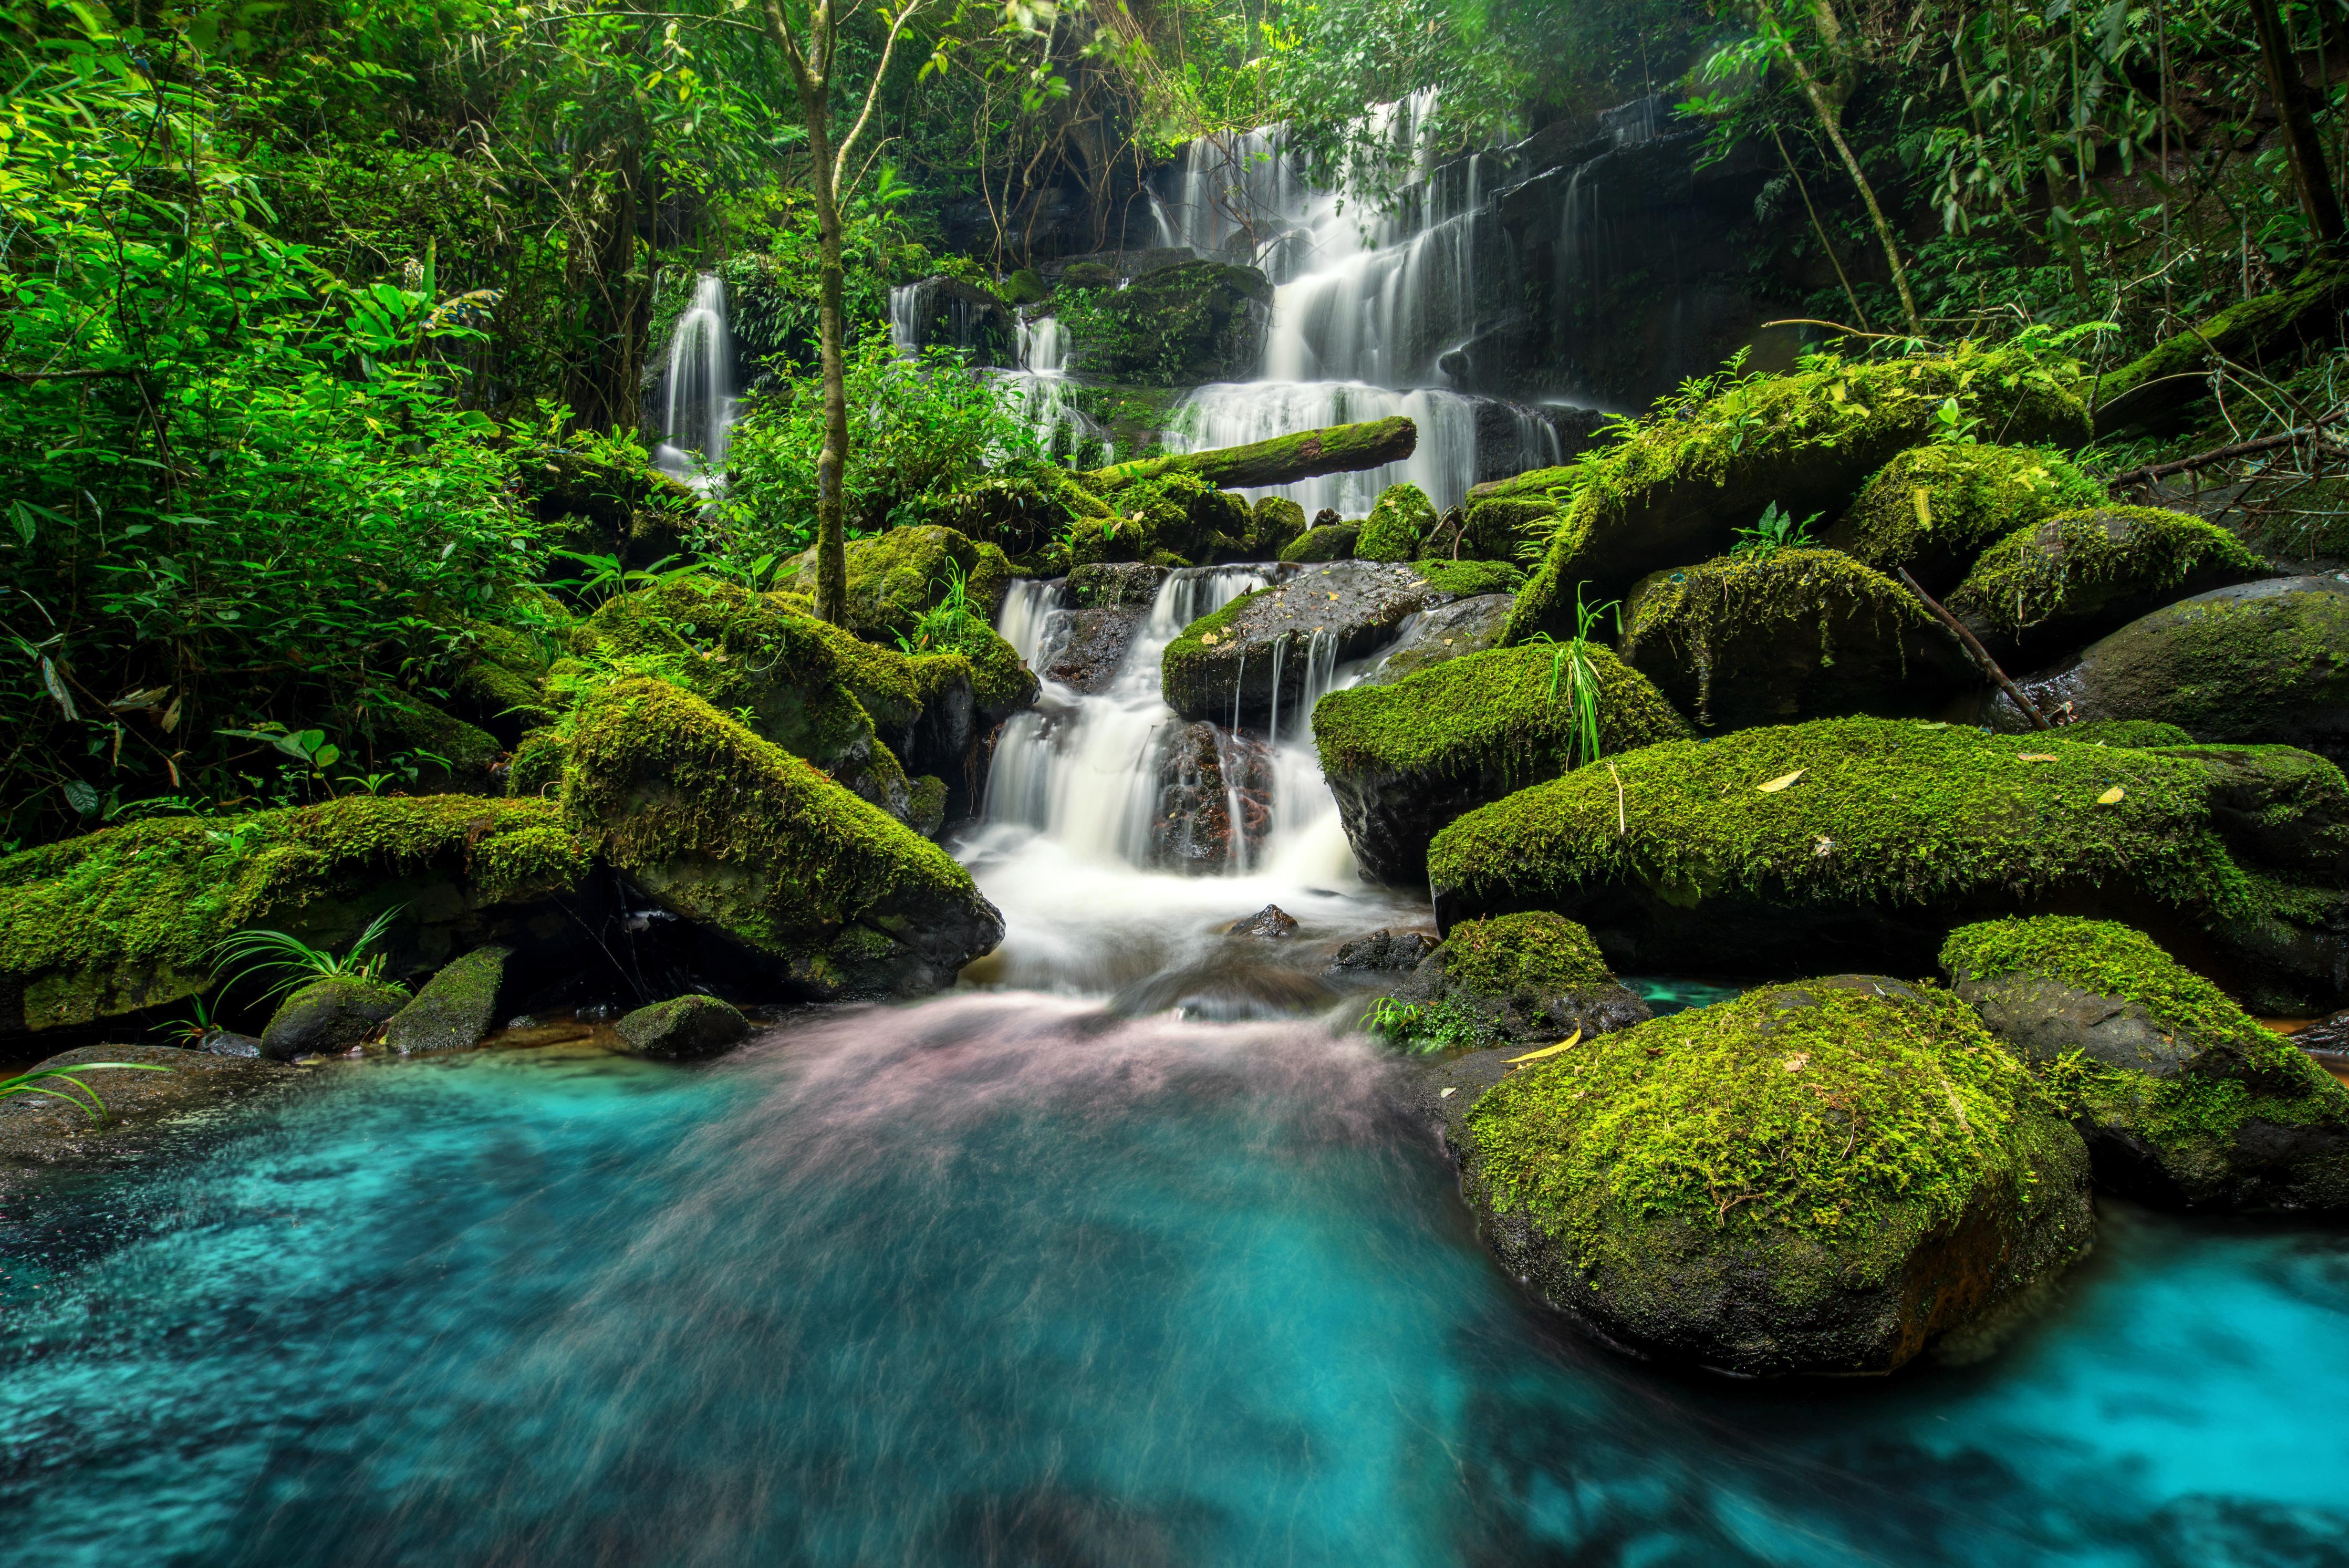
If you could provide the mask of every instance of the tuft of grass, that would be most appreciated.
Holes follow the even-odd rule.
[[[376,949],[404,906],[394,906],[375,917],[342,955],[314,947],[285,932],[267,929],[240,931],[219,944],[219,962],[222,966],[242,961],[243,965],[221,982],[223,991],[248,975],[274,973],[279,977],[262,994],[274,997],[314,980],[337,978],[378,983],[388,955]]]
[[[0,1098],[20,1095],[40,1095],[58,1098],[79,1108],[96,1123],[102,1125],[109,1119],[105,1105],[95,1090],[77,1075],[96,1070],[131,1070],[168,1072],[172,1069],[156,1064],[104,1062],[78,1064],[70,1068],[36,1068],[0,1081]]]

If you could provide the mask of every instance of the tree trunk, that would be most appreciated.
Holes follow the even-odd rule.
[[[804,102],[819,231],[819,338],[824,432],[817,461],[816,617],[841,625],[845,612],[846,579],[844,547],[844,465],[849,448],[844,348],[843,237],[833,173],[827,107],[820,96]]]
[[[1780,52],[1789,65],[1862,198],[1883,250],[1911,334],[1921,334],[1921,323],[1894,234],[1872,188],[1840,129],[1839,112],[1798,56],[1790,39],[1779,36]]]
[[[1416,448],[1416,424],[1408,417],[1393,416],[1382,420],[1318,430],[1253,443],[1203,452],[1154,456],[1094,471],[1081,476],[1086,486],[1102,493],[1132,483],[1178,472],[1193,474],[1221,488],[1237,489],[1285,484],[1324,474],[1374,469],[1409,457]]]
[[[2338,249],[2344,237],[2344,213],[2306,103],[2304,83],[2272,0],[2250,0],[2266,67],[2303,210],[2321,244],[2329,251]]]

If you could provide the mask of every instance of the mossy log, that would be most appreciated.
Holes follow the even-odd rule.
[[[2282,346],[2335,339],[2339,336],[2339,311],[2349,292],[2349,267],[2321,262],[2302,271],[2287,287],[2239,302],[2162,342],[2137,359],[2097,380],[2095,389],[2095,424],[2099,436],[2152,424],[2208,393],[2206,372],[2217,363],[2259,364]]]
[[[1091,489],[1104,493],[1134,483],[1177,472],[1195,474],[1223,490],[1280,485],[1326,474],[1374,469],[1409,458],[1416,449],[1416,424],[1408,417],[1395,416],[1376,421],[1320,429],[1243,445],[1195,452],[1162,454],[1090,472],[1082,479]]]

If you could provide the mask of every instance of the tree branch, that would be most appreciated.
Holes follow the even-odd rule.
[[[835,189],[839,189],[847,171],[852,152],[874,112],[900,37],[908,23],[924,7],[924,0],[909,0],[893,19],[879,62],[874,70],[857,119],[836,150],[833,176]],[[778,0],[769,0],[770,9],[774,8]]]

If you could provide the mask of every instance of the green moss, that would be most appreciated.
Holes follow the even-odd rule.
[[[2179,746],[2192,743],[2190,735],[2176,725],[2152,721],[2127,720],[2106,720],[2068,726],[2061,730],[2061,738],[2077,743],[2140,748]]]
[[[503,734],[518,734],[551,722],[554,713],[541,687],[551,659],[540,639],[511,627],[468,621],[463,628],[474,646],[471,656],[459,665],[450,683],[451,699],[468,717]]]
[[[2008,1190],[2027,1206],[2034,1198],[2026,1174],[2050,1108],[2036,1083],[1953,995],[1932,989],[1874,991],[1806,981],[1761,988],[1733,1000],[1599,1036],[1513,1074],[1484,1095],[1467,1115],[1481,1180],[1497,1211],[1521,1211],[1588,1267],[1612,1263],[1644,1274],[1663,1261],[1626,1255],[1650,1223],[1675,1220],[1702,1231],[1863,1244],[1838,1255],[1835,1277],[1777,1282],[1792,1295],[1886,1283],[1921,1237],[1956,1225],[1985,1187]]]
[[[1144,274],[1123,288],[1096,293],[1082,318],[1065,315],[1090,372],[1139,380],[1187,384],[1244,377],[1254,372],[1261,344],[1260,308],[1271,303],[1271,286],[1256,268],[1200,260]]]
[[[2049,367],[2020,350],[1967,346],[1943,358],[1831,364],[1793,375],[1755,378],[1690,409],[1652,417],[1626,439],[1563,470],[1542,470],[1506,494],[1571,495],[1557,517],[1540,568],[1520,598],[1505,639],[1521,642],[1569,615],[1577,583],[1588,579],[1600,595],[1619,591],[1646,573],[1728,546],[1733,528],[1775,501],[1795,515],[1841,504],[1864,477],[1900,452],[1925,443],[1939,406],[1952,398],[1996,440],[2085,437],[2086,422],[2076,367]]]
[[[1976,981],[2019,973],[2041,976],[2101,994],[2140,1002],[2163,1027],[2214,1044],[2232,1044],[2273,1055],[2289,1049],[2282,1040],[2251,1019],[2215,983],[2178,964],[2148,936],[2126,925],[2067,917],[2050,916],[2001,919],[1964,926],[1952,932],[1940,954],[1943,968]]]
[[[2222,528],[2189,514],[2153,508],[2108,506],[2067,514],[2017,529],[1983,552],[1948,603],[1955,613],[1982,620],[2012,639],[2050,623],[2075,622],[2096,616],[2114,600],[2182,587],[2191,580],[2207,588],[2265,575],[2265,565]]]
[[[1613,985],[1616,979],[1587,929],[1575,923],[1546,912],[1530,912],[1460,922],[1447,936],[1442,947],[1448,981],[1477,992],[1502,997],[1524,988],[1547,992]]]
[[[1282,557],[1280,554],[1305,533],[1308,524],[1302,506],[1285,496],[1267,495],[1259,498],[1251,510],[1248,541],[1250,556],[1261,559]]]
[[[506,781],[506,794],[519,798],[551,798],[559,787],[567,748],[562,737],[554,729],[542,728],[526,735],[510,761]]]
[[[1049,296],[1050,289],[1039,274],[1032,269],[1024,267],[1013,271],[1005,281],[1001,292],[1006,302],[1015,307],[1040,303]]]
[[[1279,556],[1280,561],[1294,564],[1314,564],[1354,558],[1361,525],[1356,524],[1337,524],[1310,528],[1284,546]]]
[[[1440,895],[1457,891],[1477,908],[1499,903],[1572,909],[1571,900],[1630,888],[1683,909],[1711,898],[1793,908],[1918,907],[1994,897],[2024,900],[2062,889],[2123,884],[2178,908],[2215,914],[2240,909],[2248,893],[2242,874],[2210,827],[2209,774],[2193,763],[2132,750],[2076,744],[2045,736],[1992,736],[1960,727],[1862,717],[1743,731],[1709,742],[1671,742],[1625,753],[1611,770],[1586,768],[1463,816],[1433,840],[1429,874]],[[1758,787],[1799,770],[1798,779],[1771,793]],[[2117,784],[2123,798],[2098,804]]]
[[[1393,772],[1436,779],[1490,773],[1523,783],[1556,776],[1568,766],[1576,743],[1575,722],[1557,673],[1558,649],[1537,646],[1478,652],[1450,659],[1385,687],[1359,687],[1330,692],[1315,708],[1312,727],[1325,773]],[[1625,667],[1603,646],[1587,650],[1599,680],[1601,748],[1609,756],[1687,734],[1687,725],[1640,673]]]
[[[942,632],[941,646],[948,651],[944,657],[919,660],[916,663],[943,668],[948,659],[958,658],[968,665],[975,702],[983,712],[1000,713],[1029,706],[1040,687],[1037,677],[1029,670],[1013,647],[983,620],[966,616]]]
[[[2255,361],[2259,346],[2310,312],[2324,307],[2343,286],[2344,269],[2322,263],[2305,268],[2288,286],[2229,306],[2188,330],[2179,331],[2127,366],[2101,376],[2094,386],[2099,431],[2106,431],[2199,394],[2186,379],[2213,362],[2213,355]],[[2168,383],[2167,391],[2157,391],[2156,383]]]
[[[1909,566],[1937,593],[1980,551],[1992,542],[2059,514],[2100,505],[2108,499],[2102,486],[2062,455],[2042,448],[1992,445],[1939,444],[1916,447],[1895,457],[1870,478],[1825,541],[1886,575]]]
[[[1625,604],[1623,657],[1651,676],[1670,699],[1690,709],[1702,727],[1714,724],[1716,685],[1723,697],[1719,722],[1737,726],[1889,704],[1908,671],[1907,645],[1928,626],[1927,616],[1904,587],[1837,550],[1782,549],[1719,557],[1701,565],[1653,574],[1635,585]]]
[[[1193,664],[1212,658],[1215,643],[1226,639],[1242,610],[1257,597],[1275,591],[1268,587],[1242,594],[1220,608],[1189,624],[1167,647],[1161,661],[1165,689],[1172,691],[1190,679]]]
[[[565,828],[553,802],[441,795],[411,798],[353,796],[315,806],[219,819],[156,818],[0,858],[0,990],[22,985],[29,1027],[74,1023],[199,992],[209,984],[212,950],[233,930],[261,925],[297,929],[305,906],[371,892],[393,879],[443,877],[459,882],[476,904],[523,899],[574,888],[589,870],[589,850]]]
[[[1414,569],[1436,590],[1465,597],[1496,593],[1514,593],[1523,587],[1526,577],[1523,570],[1501,561],[1423,559],[1413,563]]]
[[[446,761],[426,763],[422,780],[428,787],[478,786],[505,750],[493,735],[407,692],[378,692],[360,718],[361,728],[370,733],[378,763],[400,753],[428,753]]]
[[[1380,495],[1355,542],[1354,558],[1389,562],[1410,562],[1418,553],[1421,541],[1426,537],[1438,520],[1436,510],[1425,493],[1415,485],[1406,483],[1391,485]]]
[[[870,538],[848,541],[844,550],[848,575],[844,623],[861,637],[885,640],[910,631],[925,613],[947,597],[956,572],[962,573],[970,607],[983,616],[993,616],[1015,572],[999,546],[974,541],[955,530],[936,525],[892,528]],[[813,550],[788,561],[777,573],[777,586],[813,595],[818,581]]]

